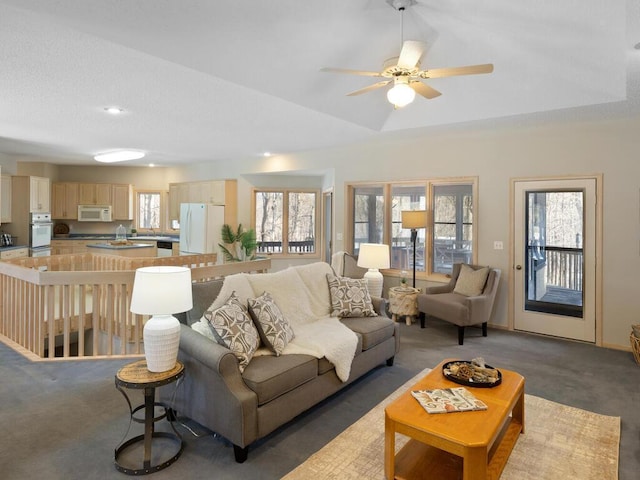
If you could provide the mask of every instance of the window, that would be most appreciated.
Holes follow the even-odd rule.
[[[318,253],[317,244],[317,218],[319,193],[315,191],[271,190],[255,190],[253,199],[255,205],[254,209],[256,238],[259,243],[258,253],[281,255],[314,255]]]
[[[161,192],[146,192],[140,191],[136,193],[137,199],[137,229],[142,230],[160,230],[162,223],[162,201],[161,203],[162,196]]]
[[[346,245],[357,255],[361,243],[385,243],[390,245],[391,257],[390,262],[392,273],[399,274],[401,270],[413,270],[413,248],[410,229],[402,229],[402,210],[427,210],[430,223],[427,228],[417,230],[415,265],[417,276],[425,278],[431,274],[447,274],[451,272],[453,263],[459,262],[472,263],[474,259],[474,234],[473,211],[476,186],[476,178],[464,178],[453,181],[441,180],[426,180],[418,182],[407,182],[348,185],[350,208],[349,231]]]

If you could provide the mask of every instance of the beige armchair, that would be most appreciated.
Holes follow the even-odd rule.
[[[424,294],[418,295],[418,308],[422,328],[425,328],[425,320],[427,315],[442,319],[458,326],[458,344],[463,346],[465,326],[482,324],[482,335],[487,337],[487,324],[490,319],[501,273],[499,269],[490,269],[487,279],[481,294],[476,296],[467,296],[453,292],[459,277],[462,263],[454,264],[450,282],[446,285],[431,287],[427,287]],[[484,267],[476,265],[469,265],[472,269],[477,270]]]

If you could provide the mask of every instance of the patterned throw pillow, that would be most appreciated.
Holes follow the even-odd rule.
[[[475,270],[471,267],[462,263],[460,272],[454,288],[454,292],[465,296],[477,296],[481,294],[486,283],[489,272],[489,267],[485,267]]]
[[[375,316],[377,315],[373,307],[365,279],[353,279],[345,277],[338,277],[327,273],[327,277],[330,293],[332,309],[331,316],[336,317],[358,317]]]
[[[215,310],[205,312],[204,316],[209,322],[212,327],[212,331],[221,345],[225,346],[231,350],[239,360],[239,366],[241,373],[246,368],[259,346],[259,335],[257,330],[248,314],[247,308],[238,299],[234,291],[224,305]]]
[[[287,345],[294,337],[294,332],[289,323],[284,317],[281,311],[274,301],[272,297],[268,292],[264,292],[260,297],[248,299],[249,308],[249,312],[254,321],[263,344],[279,356]]]

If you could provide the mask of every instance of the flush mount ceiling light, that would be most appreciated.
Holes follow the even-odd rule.
[[[110,163],[126,161],[139,159],[144,157],[145,153],[141,151],[127,150],[120,150],[118,151],[108,152],[95,155],[94,158],[96,161],[104,163]]]

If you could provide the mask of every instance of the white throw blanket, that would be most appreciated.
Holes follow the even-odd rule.
[[[234,290],[241,302],[245,303],[250,298],[259,296],[266,291],[271,294],[275,302],[292,326],[295,335],[282,354],[306,354],[319,358],[326,357],[335,367],[337,376],[344,382],[348,379],[357,344],[357,335],[340,322],[338,318],[330,316],[331,308],[330,294],[326,277],[327,272],[333,274],[331,267],[324,262],[289,268],[279,272],[263,274],[237,274],[226,277],[221,290],[211,307],[215,309],[223,305]]]

